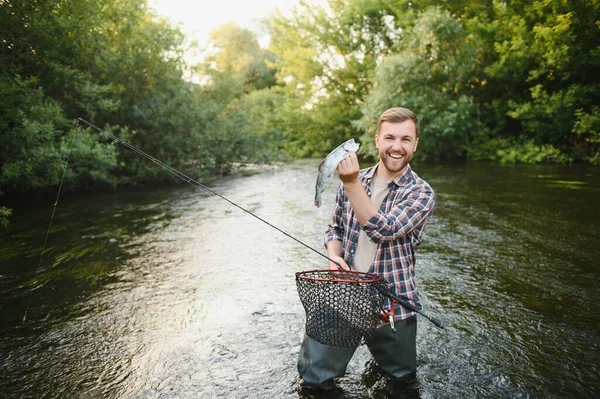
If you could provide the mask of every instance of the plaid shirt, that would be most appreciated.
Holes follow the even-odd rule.
[[[376,255],[369,271],[383,277],[389,284],[389,289],[397,295],[405,298],[417,308],[421,309],[415,278],[415,252],[419,245],[424,227],[432,215],[436,201],[434,192],[428,183],[418,177],[408,165],[404,173],[389,184],[389,193],[383,201],[377,214],[361,227],[349,202],[342,183],[338,191],[332,218],[325,235],[325,243],[335,240],[342,241],[342,256],[348,265],[352,265],[361,228],[373,242],[377,243]],[[376,170],[377,165],[360,171],[359,179],[370,198],[371,195],[370,182]],[[397,320],[406,319],[416,313],[397,305],[395,311]],[[385,306],[389,309],[390,301],[386,297]]]

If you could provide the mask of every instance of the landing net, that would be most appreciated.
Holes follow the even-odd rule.
[[[312,270],[296,273],[296,283],[299,296],[306,313],[306,332],[308,336],[323,344],[341,347],[354,347],[362,344],[372,336],[380,321],[380,316],[383,305],[383,297],[379,288],[386,288],[386,282],[381,276],[354,271]]]

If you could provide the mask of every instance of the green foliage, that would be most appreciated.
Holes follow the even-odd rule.
[[[480,140],[468,148],[469,159],[473,160],[498,162],[504,164],[527,163],[525,164],[548,163],[558,163],[563,164],[572,162],[572,158],[562,153],[556,148],[549,144],[536,145],[532,139],[528,139],[524,137],[514,138],[495,138],[484,140]]]
[[[114,146],[102,144],[99,140],[98,135],[85,132],[77,135],[79,130],[67,121],[57,101],[45,97],[35,78],[24,81],[18,77],[10,81],[4,80],[0,85],[0,92],[20,106],[11,108],[9,103],[1,114],[2,126],[0,138],[4,144],[0,153],[2,168],[0,174],[0,185],[7,191],[24,191],[38,189],[57,185],[62,174],[67,156],[72,152],[71,160],[78,165],[69,170],[68,181],[78,185],[96,183],[105,183],[115,179],[107,177],[108,169],[114,168],[116,153]],[[71,152],[71,142],[75,146]]]
[[[6,228],[9,224],[9,218],[12,214],[12,210],[8,208],[1,206],[0,207],[0,228]]]
[[[599,36],[600,2],[537,1],[529,2],[495,3],[487,39],[493,52],[487,55],[485,71],[486,84],[478,93],[482,104],[483,118],[488,125],[493,127],[495,135],[517,137],[521,135],[531,138],[537,143],[547,143],[580,159],[581,147],[576,138],[575,125],[579,110],[587,114],[600,98],[600,84],[597,73],[589,73],[600,66]],[[482,20],[478,31],[482,31],[481,25],[489,22]]]
[[[117,181],[116,177],[113,173],[117,165],[117,153],[116,148],[117,144],[97,131],[81,126],[78,128],[72,128],[68,134],[69,140],[62,143],[61,148],[61,153],[68,154],[69,164],[65,174],[65,180],[70,186],[77,187],[82,187],[93,185],[116,185]],[[109,125],[104,129],[111,134],[127,138],[127,134],[118,134],[124,129],[114,128]]]
[[[230,102],[225,109],[221,111],[211,127],[205,145],[211,149],[211,156],[207,165],[213,173],[225,173],[229,171],[234,163],[267,163],[278,158],[281,148],[283,133],[279,127],[278,117],[274,110],[282,104],[282,96],[272,89],[263,89],[243,96]]]
[[[204,61],[196,66],[196,70],[200,74],[202,79],[218,87],[222,91],[236,97],[242,94],[270,87],[275,84],[275,71],[270,67],[274,59],[274,54],[260,47],[255,34],[232,23],[226,23],[211,33],[212,50],[206,57]]]
[[[584,110],[580,109],[575,112],[576,118],[573,131],[577,135],[579,140],[578,147],[583,154],[585,161],[594,165],[600,165],[600,106],[593,106],[590,112],[585,112]],[[583,143],[580,142],[583,138]]]
[[[296,107],[283,109],[278,111],[288,128],[285,130],[286,150],[290,155],[297,157],[320,157],[330,151],[348,138],[358,136],[357,129],[349,122],[359,116],[359,111],[355,108],[349,107],[345,104],[336,102],[333,98],[322,99],[319,107],[306,108],[301,101],[295,101]],[[322,112],[323,106],[328,112]]]
[[[37,189],[45,187],[48,183],[55,184],[60,173],[61,154],[56,145],[61,140],[60,129],[65,128],[67,122],[58,104],[54,101],[44,97],[42,90],[36,87],[38,81],[34,78],[24,80],[17,76],[11,80],[4,80],[0,85],[0,97],[6,99],[0,113],[0,139],[3,144],[0,153],[1,170],[0,175],[0,185],[5,192],[17,189]]]
[[[584,137],[585,141],[595,144],[600,143],[600,106],[593,106],[590,112],[585,112],[581,109],[576,111],[576,115],[577,119],[575,123],[574,133]]]
[[[569,158],[560,153],[560,151],[551,145],[535,145],[532,140],[521,140],[507,149],[498,149],[497,154],[498,160],[502,163],[525,163],[534,164],[544,162],[566,163],[571,162]]]
[[[144,101],[157,103],[178,92],[169,83],[181,81],[181,62],[177,57],[176,49],[183,36],[163,20],[154,18],[142,0],[123,2],[112,0],[69,2],[17,2],[8,0],[0,3],[0,9],[3,56],[0,60],[3,72],[0,78],[2,104],[0,118],[0,136],[6,144],[0,153],[0,183],[6,191],[23,191],[56,185],[70,147],[65,141],[76,134],[69,119],[82,117],[102,126],[111,121],[127,126],[143,125],[140,121],[157,128],[152,115],[134,112]],[[97,134],[83,133],[72,143],[74,167],[68,171],[67,177],[71,187],[94,184],[115,184],[118,179],[114,174],[118,149],[114,145],[102,141]],[[120,157],[123,164],[131,154],[124,151]],[[160,145],[160,140],[150,138],[149,141]]]

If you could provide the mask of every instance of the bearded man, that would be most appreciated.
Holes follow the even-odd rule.
[[[357,155],[353,152],[339,164],[337,169],[341,182],[331,220],[326,231],[325,240],[330,269],[338,270],[338,264],[345,268],[380,275],[390,284],[390,290],[421,310],[415,277],[415,257],[425,225],[432,216],[436,201],[434,190],[411,169],[410,164],[419,142],[419,122],[417,116],[409,109],[397,107],[386,110],[378,119],[375,140],[379,155],[378,164],[360,171]],[[386,299],[385,305],[394,319],[395,333],[387,322],[378,327],[374,335],[366,343],[380,370],[395,380],[409,379],[416,374],[416,313]],[[302,388],[309,390],[330,390],[335,388],[334,378],[343,376],[356,348],[345,348],[326,345],[316,341],[305,334],[299,353],[298,366]]]

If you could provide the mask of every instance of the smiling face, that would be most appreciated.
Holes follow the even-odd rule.
[[[411,120],[406,120],[402,122],[385,122],[381,123],[379,131],[375,138],[376,146],[378,150],[380,159],[379,167],[377,172],[378,176],[384,180],[392,180],[403,173],[406,167],[412,159],[418,144],[418,140],[415,123]]]

